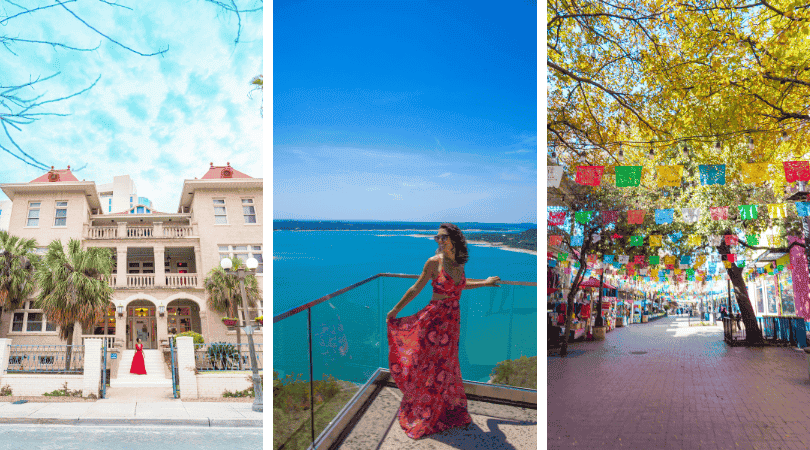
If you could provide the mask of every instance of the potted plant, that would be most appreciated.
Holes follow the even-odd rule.
[[[254,319],[261,327],[263,324],[263,316],[259,316]]]
[[[239,320],[236,318],[224,317],[223,316],[222,321],[227,327],[231,327],[236,326]]]

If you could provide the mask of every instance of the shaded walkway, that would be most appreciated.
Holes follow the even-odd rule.
[[[687,327],[687,317],[671,317],[644,324],[635,324],[609,332],[605,341],[570,344],[571,354],[566,358],[548,357],[548,448],[709,449],[810,449],[810,386],[806,354],[791,348],[732,348],[724,345],[721,327]]]

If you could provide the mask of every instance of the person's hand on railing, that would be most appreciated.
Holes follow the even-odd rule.
[[[484,282],[487,286],[499,287],[500,286],[496,283],[500,281],[500,279],[497,275],[492,277],[488,277]]]

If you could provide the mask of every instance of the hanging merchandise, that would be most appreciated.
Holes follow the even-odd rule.
[[[655,223],[660,225],[665,224],[671,224],[673,221],[674,209],[656,209],[655,212]]]
[[[725,185],[725,170],[726,166],[723,164],[719,164],[715,165],[698,165],[699,170],[700,180],[702,185]]]
[[[710,207],[710,212],[712,220],[728,220],[728,207],[724,206],[718,207]]]
[[[798,245],[794,245],[790,251],[790,263],[793,267],[792,274],[795,307],[796,315],[805,318],[806,320],[810,319],[810,292],[808,292],[808,286],[810,283],[810,278],[808,275],[808,266],[804,248]],[[803,245],[806,241],[802,238],[794,236],[788,236],[789,245],[795,242]]]
[[[640,185],[642,173],[642,166],[615,166],[616,183],[616,187],[635,187]]]
[[[627,224],[643,224],[645,212],[644,210],[629,210],[628,213]]]
[[[742,177],[743,183],[759,185],[770,179],[768,171],[769,167],[769,163],[742,163]]]
[[[602,211],[602,216],[603,224],[608,225],[606,224],[616,223],[618,220],[618,211]]]
[[[684,223],[691,224],[697,222],[700,218],[701,213],[699,208],[681,208]]]
[[[584,224],[582,225],[589,223],[594,213],[594,211],[577,211],[575,214],[575,219],[577,223]]]
[[[786,181],[790,183],[798,181],[810,181],[810,164],[806,161],[785,161],[783,163]]]
[[[566,211],[561,211],[559,212],[549,212],[549,217],[548,222],[550,226],[560,226],[565,223],[566,215]]]
[[[665,165],[663,166],[657,166],[656,168],[658,179],[658,187],[680,187],[681,182],[683,167],[682,165]]]
[[[548,187],[558,188],[562,179],[564,171],[563,166],[548,166],[548,179],[547,181]]]
[[[786,204],[767,204],[769,216],[772,218],[787,218]]]
[[[754,220],[758,218],[757,209],[757,205],[739,205],[740,218],[743,220]]]
[[[578,184],[593,186],[598,186],[601,184],[601,180],[604,170],[604,166],[578,166],[576,171],[575,180]]]

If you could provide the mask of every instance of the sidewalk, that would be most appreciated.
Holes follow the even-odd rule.
[[[0,402],[0,424],[50,424],[73,425],[122,425],[147,426],[162,425],[216,427],[262,427],[264,414],[252,411],[252,402],[184,402],[180,399],[168,399],[161,395],[148,395],[143,389],[131,388],[117,388],[115,398],[104,399],[93,402],[62,402],[50,403],[31,401],[21,404],[14,404],[10,402]]]
[[[687,327],[687,317],[668,317],[644,324],[634,324],[607,333],[606,340],[571,344],[568,358],[547,357],[548,375],[548,448],[676,449],[810,449],[810,388],[807,359],[804,352],[787,347],[746,348],[725,346],[720,326]]]

